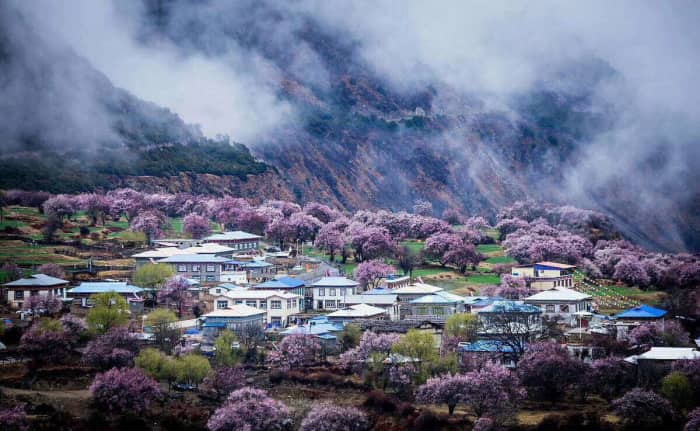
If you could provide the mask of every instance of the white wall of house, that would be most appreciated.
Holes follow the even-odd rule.
[[[214,297],[212,304],[212,310],[229,308],[231,306],[237,304],[243,304],[266,311],[266,323],[279,323],[282,327],[294,322],[289,322],[289,316],[299,313],[301,309],[303,298],[297,298],[287,299],[277,296],[272,296],[266,299],[241,297],[236,299],[230,298],[224,295]]]
[[[21,308],[22,304],[28,297],[37,295],[46,296],[50,294],[60,297],[65,297],[65,287],[55,287],[57,288],[37,289],[28,289],[24,290],[20,289],[7,290],[7,300],[10,305],[17,308]]]
[[[313,310],[336,310],[345,306],[345,297],[348,295],[355,295],[356,287],[312,287],[313,295]]]

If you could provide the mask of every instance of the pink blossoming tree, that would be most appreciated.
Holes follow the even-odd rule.
[[[90,387],[93,402],[97,408],[115,415],[130,413],[141,415],[149,413],[152,404],[163,397],[159,384],[138,368],[113,368],[103,373],[98,373]]]
[[[369,431],[370,425],[366,415],[358,409],[353,407],[344,407],[328,403],[317,403],[311,409],[302,422],[299,431]]]
[[[393,266],[386,264],[380,260],[375,259],[362,262],[354,269],[354,278],[361,285],[363,289],[367,290],[377,288],[382,278],[394,273],[395,269]]]
[[[236,430],[247,431],[280,431],[291,430],[292,424],[289,409],[282,403],[272,398],[263,390],[245,387],[231,393],[225,403],[214,412],[207,424],[209,431],[232,431]]]

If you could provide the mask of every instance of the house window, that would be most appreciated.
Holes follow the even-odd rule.
[[[336,296],[336,290],[335,288],[331,288],[330,290],[329,288],[329,296],[334,296],[332,297]]]
[[[209,272],[215,272],[216,270],[216,266],[214,265],[206,265],[206,271]]]
[[[445,313],[444,307],[437,307],[437,306],[432,308],[432,314],[436,316],[443,316]]]
[[[215,291],[218,295],[219,294],[221,293],[221,290],[222,289],[219,288],[215,289]]]
[[[336,301],[334,300],[326,300],[325,303],[325,308],[328,309],[334,309],[336,306]]]
[[[281,301],[279,300],[272,300],[270,304],[270,308],[273,309],[281,309]]]
[[[291,300],[287,300],[287,308],[290,309],[292,308],[292,302]]]
[[[292,300],[292,308],[296,308],[297,304],[297,300]]]
[[[271,320],[271,324],[277,325],[281,325],[281,317],[272,317]]]
[[[416,314],[419,315],[427,315],[428,313],[428,308],[424,306],[421,306],[416,308]]]
[[[545,311],[548,313],[554,313],[555,311],[555,306],[552,304],[547,304],[546,307]]]
[[[569,305],[567,304],[561,304],[559,308],[560,308],[560,312],[564,313],[568,313],[569,311]]]
[[[260,304],[260,309],[267,309],[267,302],[265,301],[261,301]]]
[[[201,276],[199,275],[191,275],[190,278],[194,280],[200,280],[201,278]]]
[[[15,299],[24,299],[24,291],[18,290],[19,291],[15,291],[14,296]]]
[[[216,277],[213,275],[206,275],[206,281],[216,281]]]
[[[241,300],[237,300],[236,299],[235,304],[243,304],[243,301]]]
[[[217,309],[224,309],[228,307],[228,301],[224,300],[218,300],[216,304]]]
[[[319,288],[318,291],[318,296],[325,296],[325,288]]]
[[[192,272],[200,272],[201,270],[201,265],[197,264],[193,264],[192,267]]]
[[[246,300],[246,305],[252,307],[257,308],[257,301],[253,300],[248,300],[247,302]]]
[[[178,266],[177,264],[177,271],[180,272],[187,272],[187,266],[183,264],[179,264]]]

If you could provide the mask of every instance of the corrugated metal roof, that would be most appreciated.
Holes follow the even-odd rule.
[[[327,317],[332,318],[355,318],[370,317],[385,314],[386,310],[366,304],[355,304],[357,305],[352,305],[344,309],[340,310],[327,314]]]
[[[257,315],[266,314],[266,310],[261,310],[254,307],[251,307],[244,304],[237,304],[225,309],[215,310],[205,314],[202,316],[206,318],[213,317],[211,318],[220,317],[230,317],[234,318],[239,317],[248,317]]]
[[[323,277],[312,285],[315,287],[355,287],[360,284],[355,281],[351,280],[345,277]]]
[[[69,281],[58,278],[53,277],[43,274],[35,274],[29,277],[20,279],[4,284],[4,286],[11,287],[18,287],[41,286],[47,286],[45,287],[60,285],[69,283],[67,282]]]
[[[643,304],[642,305],[629,309],[614,316],[617,318],[640,319],[651,319],[660,318],[666,315],[667,311],[662,309],[660,309]]]
[[[83,282],[78,286],[67,291],[70,294],[91,294],[111,292],[121,293],[138,293],[143,291],[143,289],[137,286],[130,285],[125,282]]]
[[[513,351],[512,347],[508,346],[497,340],[478,340],[473,342],[460,342],[458,345],[458,349],[465,352],[489,352],[512,353]]]
[[[161,259],[157,262],[168,263],[226,263],[230,261],[230,259],[224,257],[216,256],[212,254],[184,254],[180,255],[176,255]]]
[[[527,301],[578,301],[592,298],[592,296],[587,294],[563,287],[554,287],[554,288],[540,292],[539,292],[524,299]]]
[[[204,240],[209,241],[226,241],[239,240],[256,239],[260,239],[261,237],[257,235],[242,231],[229,231],[227,232],[213,234],[209,236],[204,238]]]
[[[442,291],[439,291],[432,294],[426,295],[410,301],[411,304],[444,304],[463,303],[465,299],[461,296]]]

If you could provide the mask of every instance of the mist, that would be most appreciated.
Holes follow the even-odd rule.
[[[291,2],[217,1],[193,2],[184,0],[129,2],[101,0],[71,2],[71,8],[53,1],[12,2],[42,38],[73,49],[116,85],[139,97],[173,110],[188,123],[198,124],[206,136],[225,134],[255,150],[272,141],[279,142],[303,128],[304,114],[309,105],[325,110],[328,96],[342,75],[370,75],[392,91],[409,97],[430,87],[434,93],[428,115],[467,118],[476,113],[496,112],[516,122],[522,114],[514,104],[539,91],[553,91],[563,95],[586,95],[580,109],[606,118],[605,128],[589,130],[553,180],[543,174],[536,184],[541,193],[527,189],[501,156],[488,145],[469,146],[480,153],[459,155],[465,135],[452,129],[426,143],[437,151],[449,150],[460,169],[452,170],[450,184],[459,184],[463,176],[487,189],[488,170],[494,167],[503,172],[502,179],[524,193],[607,211],[629,226],[631,233],[649,237],[659,232],[634,232],[635,220],[654,219],[674,247],[682,249],[687,233],[700,237],[697,226],[679,216],[679,207],[692,214],[699,191],[697,168],[700,158],[700,87],[695,82],[700,73],[700,7],[694,1],[542,2],[410,1],[397,2],[388,0],[334,2],[303,0]],[[331,38],[343,47],[332,63],[324,55],[324,38]],[[110,134],[98,121],[90,130],[94,139]],[[306,104],[286,96],[286,91],[301,91]],[[88,94],[70,104],[83,108],[91,104]]]

